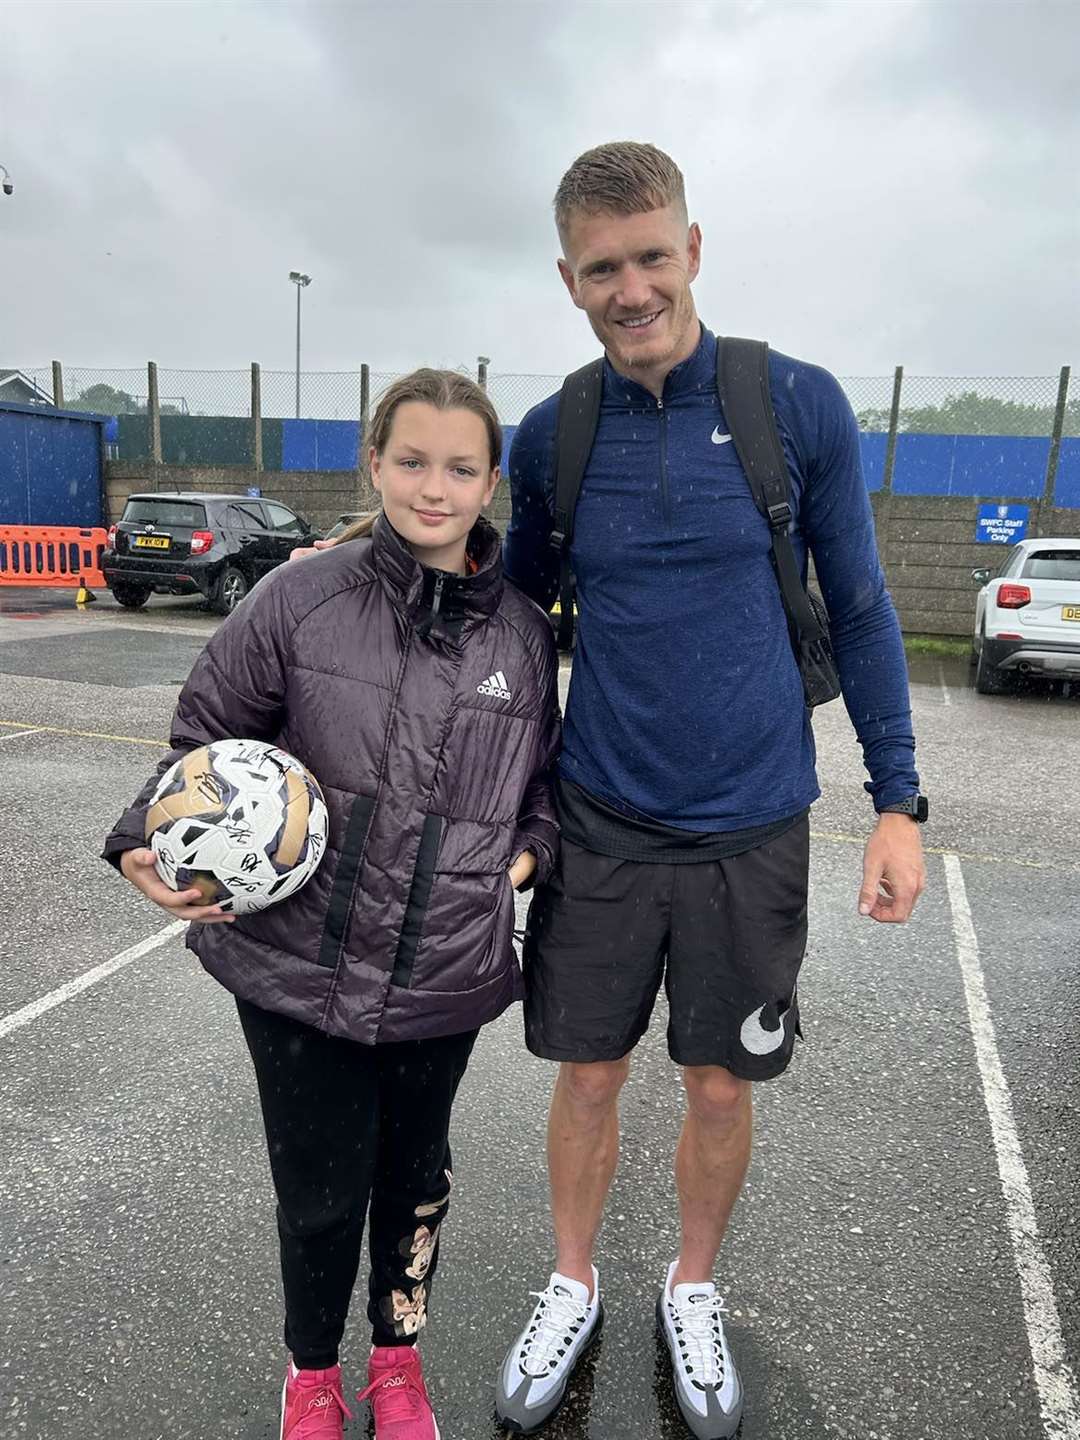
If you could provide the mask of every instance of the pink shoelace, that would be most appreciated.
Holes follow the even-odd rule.
[[[419,1421],[424,1418],[422,1397],[413,1377],[405,1368],[398,1368],[381,1375],[357,1395],[358,1403],[371,1398],[373,1406],[378,1406],[378,1418],[385,1422],[400,1421]]]
[[[290,1433],[290,1440],[319,1440],[326,1435],[326,1429],[331,1402],[338,1407],[345,1418],[352,1420],[353,1416],[338,1389],[332,1385],[301,1387],[305,1392],[310,1388],[312,1392],[311,1399],[324,1394],[328,1399],[313,1409],[308,1401],[309,1407],[297,1426]]]

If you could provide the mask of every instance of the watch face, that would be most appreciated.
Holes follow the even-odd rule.
[[[927,797],[919,794],[915,799],[915,817],[919,822],[923,822],[927,821],[929,813],[929,806]]]

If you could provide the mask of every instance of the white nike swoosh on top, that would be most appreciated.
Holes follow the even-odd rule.
[[[721,434],[718,425],[712,433],[711,439],[714,444],[720,445],[731,441],[732,437],[730,433],[725,434]]]

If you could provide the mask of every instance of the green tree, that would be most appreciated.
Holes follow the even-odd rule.
[[[104,383],[100,383],[89,386],[68,403],[70,408],[114,415],[144,413],[146,408],[145,402],[123,391]]]
[[[69,408],[111,415],[132,414],[146,414],[148,406],[145,400],[104,383],[98,383],[83,390],[69,403]],[[181,405],[173,403],[161,403],[159,409],[161,416],[185,414]]]
[[[1053,405],[1038,405],[982,395],[971,389],[946,397],[942,404],[900,409],[897,428],[904,433],[985,435],[1049,437],[1052,432],[1055,409]],[[888,430],[889,410],[869,408],[859,412],[857,418],[860,428],[866,431],[883,432]],[[1080,397],[1067,402],[1064,419],[1063,434],[1070,436],[1080,435]]]

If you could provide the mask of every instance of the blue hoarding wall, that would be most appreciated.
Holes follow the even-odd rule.
[[[348,470],[357,468],[359,453],[359,425],[357,421],[343,420],[304,420],[286,419],[281,421],[282,435],[281,445],[282,469],[288,471]]]
[[[1042,495],[1050,446],[1049,437],[946,435],[902,432],[897,438],[893,483],[895,493],[970,497],[995,496],[1036,500]],[[356,470],[360,458],[359,423],[354,420],[263,420],[263,459],[265,469],[306,472]],[[161,420],[164,463],[195,465],[251,465],[250,421],[244,419],[163,415]],[[1080,437],[1065,437],[1061,443],[1055,503],[1062,508],[1080,508]],[[120,459],[146,459],[150,448],[146,414],[120,416],[118,441]],[[860,449],[868,490],[877,491],[882,487],[888,438],[883,432],[861,432]],[[503,471],[507,472],[509,445],[517,426],[504,426]]]
[[[1063,508],[1080,508],[1080,436],[1062,439],[1056,481],[1056,504]]]
[[[1050,446],[1050,438],[912,434],[898,435],[893,483],[894,491],[899,494],[937,494],[970,497],[993,495],[1038,498],[1042,495]]]
[[[975,498],[983,495],[1038,500],[1043,494],[1051,441],[1045,437],[946,435],[901,433],[897,438],[892,489],[896,494],[957,496]],[[1056,481],[1056,504],[1063,508],[1080,508],[1080,437],[1062,439]],[[863,432],[860,436],[861,457],[868,490],[878,491],[883,482],[888,435],[878,432]]]
[[[103,524],[102,431],[107,417],[35,407],[0,404],[0,524],[95,527]]]

